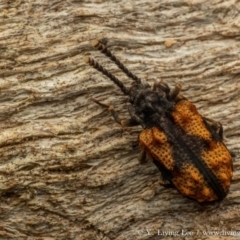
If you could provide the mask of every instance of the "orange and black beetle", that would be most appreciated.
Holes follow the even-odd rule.
[[[169,185],[173,186],[183,195],[201,202],[206,202],[218,200],[222,200],[227,194],[232,178],[232,159],[230,154],[223,142],[223,132],[221,124],[201,116],[198,112],[195,106],[180,94],[180,86],[178,85],[172,90],[162,81],[155,83],[152,88],[147,82],[143,84],[140,79],[131,73],[107,48],[103,41],[93,40],[92,45],[112,60],[126,75],[134,80],[134,84],[130,88],[126,88],[122,82],[91,58],[85,57],[86,62],[105,75],[117,85],[125,95],[129,96],[129,101],[131,104],[129,108],[130,119],[126,121],[120,120],[117,114],[112,106],[108,106],[93,99],[95,102],[111,111],[115,121],[123,126],[128,126],[141,125],[144,129],[139,135],[139,143],[143,149],[140,160],[144,160],[146,153],[152,157],[154,163],[162,173],[163,179],[167,181]]]

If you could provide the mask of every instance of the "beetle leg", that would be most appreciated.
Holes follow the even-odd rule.
[[[165,92],[167,94],[169,94],[170,90],[169,86],[164,82],[162,81],[157,81],[159,82],[155,82],[153,86],[153,90],[156,91],[160,91],[158,90]]]
[[[160,162],[154,159],[153,158],[153,163],[154,163],[161,173],[162,180],[161,185],[167,188],[174,188],[174,186],[171,179],[172,179],[172,176],[170,171],[166,169],[165,168]]]
[[[221,123],[205,117],[203,117],[204,122],[209,130],[216,140],[221,141],[223,140],[223,128]]]
[[[143,123],[139,116],[136,115],[134,107],[131,105],[128,106],[128,111],[130,116],[130,120],[131,119],[136,122],[136,126],[137,125],[143,124]]]
[[[174,88],[170,91],[169,96],[170,98],[176,101],[182,98],[180,94],[179,94],[181,90],[181,85],[180,84],[176,84]]]
[[[166,182],[162,182],[159,184],[165,188],[175,188],[175,187],[172,183]]]
[[[107,108],[108,111],[110,111],[115,121],[123,127],[127,127],[139,125],[139,123],[133,118],[132,118],[125,120],[121,120],[118,115],[113,106],[111,104],[110,106],[102,103],[93,98],[90,99],[99,105],[105,108]]]
[[[141,149],[141,151],[138,157],[138,160],[140,164],[143,164],[147,162],[146,153],[147,152],[143,149]]]

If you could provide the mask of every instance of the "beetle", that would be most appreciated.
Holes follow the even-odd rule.
[[[95,60],[87,56],[84,57],[85,62],[109,78],[129,99],[128,111],[130,116],[129,120],[121,120],[115,110],[113,106],[109,106],[100,102],[95,99],[91,99],[101,106],[108,109],[117,123],[124,127],[141,125],[143,129],[140,133],[138,138],[139,144],[142,149],[139,160],[142,162],[146,159],[146,154],[150,156],[153,162],[161,172],[163,179],[167,185],[176,188],[182,195],[195,200],[201,203],[222,200],[228,193],[233,173],[232,160],[231,155],[223,142],[223,129],[221,123],[209,119],[199,114],[194,104],[193,104],[181,94],[181,88],[178,84],[172,89],[163,81],[155,82],[152,87],[147,83],[142,83],[142,80],[133,74],[112,54],[103,41],[93,40],[92,45],[101,52],[113,61],[127,76],[133,80],[133,84],[128,88],[116,77],[108,71]]]

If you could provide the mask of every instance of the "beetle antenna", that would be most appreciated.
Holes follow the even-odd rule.
[[[96,39],[91,41],[92,46],[97,49],[104,54],[114,62],[128,77],[134,80],[137,84],[141,84],[141,79],[139,78],[127,69],[115,56],[115,55],[112,54],[110,50],[108,50],[106,45],[105,45],[103,41],[102,42]]]
[[[125,95],[129,95],[129,91],[128,90],[120,80],[108,71],[101,65],[98,62],[91,58],[87,56],[85,56],[84,59],[84,61],[97,70],[106,76],[118,86],[122,91]]]

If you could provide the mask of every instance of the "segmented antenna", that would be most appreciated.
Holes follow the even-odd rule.
[[[96,39],[91,41],[92,46],[97,49],[104,54],[114,62],[128,77],[132,79],[138,84],[142,83],[141,82],[141,79],[139,78],[135,75],[130,72],[115,56],[107,49],[106,45],[102,44],[104,43],[99,41],[99,40]]]
[[[129,95],[129,91],[128,90],[120,80],[109,72],[101,65],[96,61],[87,56],[85,56],[84,59],[84,61],[97,70],[102,73],[106,76],[118,86],[122,91],[125,95]]]

